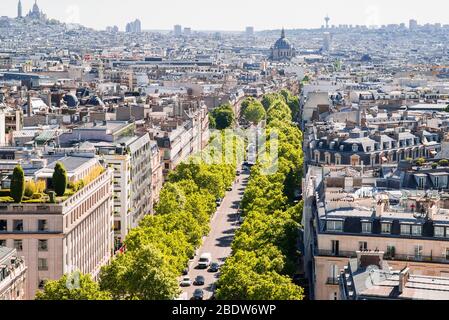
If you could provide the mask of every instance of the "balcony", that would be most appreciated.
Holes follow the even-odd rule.
[[[388,253],[384,253],[384,260],[389,261],[400,261],[415,262],[430,263],[449,264],[449,256],[426,256],[422,255],[420,256],[400,254],[396,254],[392,255]],[[320,250],[317,252],[317,256],[328,257],[348,258],[349,259],[357,258],[356,251],[339,251],[338,254],[330,250]]]

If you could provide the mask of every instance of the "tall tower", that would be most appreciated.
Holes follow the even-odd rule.
[[[19,0],[18,5],[18,13],[17,17],[20,18],[22,18],[23,14],[22,16],[22,5],[21,0]]]
[[[329,18],[328,14],[325,18],[326,29],[329,29],[330,16]]]

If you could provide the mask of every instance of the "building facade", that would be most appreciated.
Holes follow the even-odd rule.
[[[26,284],[27,280],[27,269],[23,257],[18,256],[17,251],[9,248],[0,246],[0,300],[23,300],[27,299],[27,288]]]
[[[20,204],[4,203],[0,205],[0,245],[7,246],[15,249],[19,254],[24,256],[28,268],[27,283],[27,299],[34,299],[37,290],[42,289],[46,280],[57,280],[64,275],[78,270],[83,273],[91,274],[95,280],[100,273],[100,268],[108,262],[113,254],[113,169],[106,169],[101,175],[66,200],[56,204],[46,203],[24,203]],[[45,168],[44,172],[36,173],[40,180],[45,178],[50,168]],[[81,178],[86,174],[80,171],[72,177]],[[66,161],[66,167],[71,166]]]

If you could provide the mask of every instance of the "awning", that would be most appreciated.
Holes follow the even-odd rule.
[[[430,150],[430,154],[434,156],[438,154],[437,153],[435,150],[432,150],[431,152]]]

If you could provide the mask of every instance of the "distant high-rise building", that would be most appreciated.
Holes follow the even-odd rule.
[[[141,31],[141,21],[138,19],[134,20],[136,21],[131,22],[126,25],[126,32],[129,33],[140,33]]]
[[[254,27],[250,26],[248,27],[246,27],[246,36],[249,37],[249,38],[254,36]]]
[[[414,31],[418,29],[418,24],[417,20],[411,19],[409,22],[409,27],[410,31]]]
[[[185,27],[184,30],[184,34],[187,36],[191,35],[192,29],[188,27]]]
[[[17,16],[18,18],[22,18],[23,14],[22,13],[22,5],[21,0],[19,0],[18,5],[18,12]]]
[[[330,17],[327,15],[325,18],[325,28],[328,29],[329,27]]]
[[[174,36],[181,36],[182,34],[182,26],[180,25],[175,25],[174,28]]]

